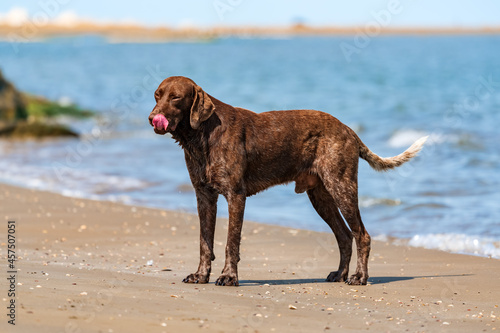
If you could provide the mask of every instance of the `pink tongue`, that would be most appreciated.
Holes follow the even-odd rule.
[[[156,114],[158,115],[155,115],[152,122],[154,127],[157,129],[161,129],[166,131],[169,122],[168,121],[165,116],[161,114]]]

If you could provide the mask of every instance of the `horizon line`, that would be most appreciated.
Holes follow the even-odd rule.
[[[4,41],[25,42],[47,38],[68,36],[97,35],[105,37],[111,41],[126,42],[158,42],[176,40],[209,40],[224,37],[263,37],[284,36],[288,37],[299,36],[363,36],[374,37],[382,35],[500,35],[500,26],[468,27],[459,26],[453,27],[403,26],[393,27],[379,25],[363,26],[345,26],[323,25],[313,26],[300,23],[284,25],[215,25],[208,27],[187,26],[183,27],[157,26],[147,26],[135,23],[110,23],[80,22],[70,25],[56,24],[52,22],[38,26],[31,22],[26,22],[21,25],[13,26],[0,21],[0,35]]]

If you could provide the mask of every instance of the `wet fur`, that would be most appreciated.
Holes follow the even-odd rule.
[[[370,237],[362,222],[358,206],[358,189],[357,178],[359,157],[365,159],[376,170],[385,170],[399,166],[414,157],[423,146],[425,138],[421,139],[400,155],[390,158],[381,158],[367,148],[354,131],[329,114],[312,110],[271,111],[258,114],[251,111],[226,104],[209,95],[191,80],[184,77],[170,77],[161,83],[155,94],[157,104],[149,117],[150,123],[156,114],[161,113],[169,120],[168,130],[154,129],[159,134],[170,133],[184,150],[186,163],[196,194],[200,225],[200,261],[197,271],[183,279],[187,283],[208,283],[210,278],[211,262],[215,259],[213,248],[218,195],[222,194],[227,199],[229,210],[229,227],[225,252],[226,257],[221,276],[216,281],[217,285],[238,285],[238,274],[237,265],[240,259],[239,251],[246,198],[275,185],[296,182],[295,191],[299,193],[306,192],[314,208],[330,227],[336,237],[340,251],[340,263],[338,269],[328,274],[327,281],[348,283],[357,285],[368,283],[368,259],[370,251]],[[353,237],[357,246],[357,263],[355,273],[348,277]]]

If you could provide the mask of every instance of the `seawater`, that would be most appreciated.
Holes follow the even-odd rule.
[[[81,139],[16,142],[0,141],[0,181],[27,187],[57,192],[66,195],[185,211],[196,213],[196,203],[184,162],[183,151],[167,136],[155,136],[146,118],[154,106],[153,92],[163,78],[173,75],[189,76],[210,94],[230,104],[259,112],[284,109],[316,109],[330,113],[355,130],[369,148],[380,156],[392,156],[400,153],[421,136],[430,135],[429,140],[419,157],[395,171],[380,173],[371,170],[364,161],[360,161],[359,180],[360,207],[363,220],[369,232],[380,239],[401,238],[411,245],[500,258],[500,60],[500,36],[402,37],[378,37],[348,58],[342,53],[341,43],[353,43],[352,37],[221,39],[206,43],[114,44],[94,36],[60,38],[23,44],[0,43],[0,69],[22,90],[65,102],[72,101],[84,107],[99,111],[96,119],[81,121],[61,119],[83,135]],[[248,199],[245,219],[297,228],[325,231],[330,230],[312,208],[306,196],[294,194],[293,185],[275,187]],[[218,214],[227,216],[226,202],[221,196]]]

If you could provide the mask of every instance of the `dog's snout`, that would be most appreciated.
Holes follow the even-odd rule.
[[[154,111],[152,112],[151,112],[148,118],[149,122],[151,126],[155,126],[153,124],[153,119],[156,114]]]

